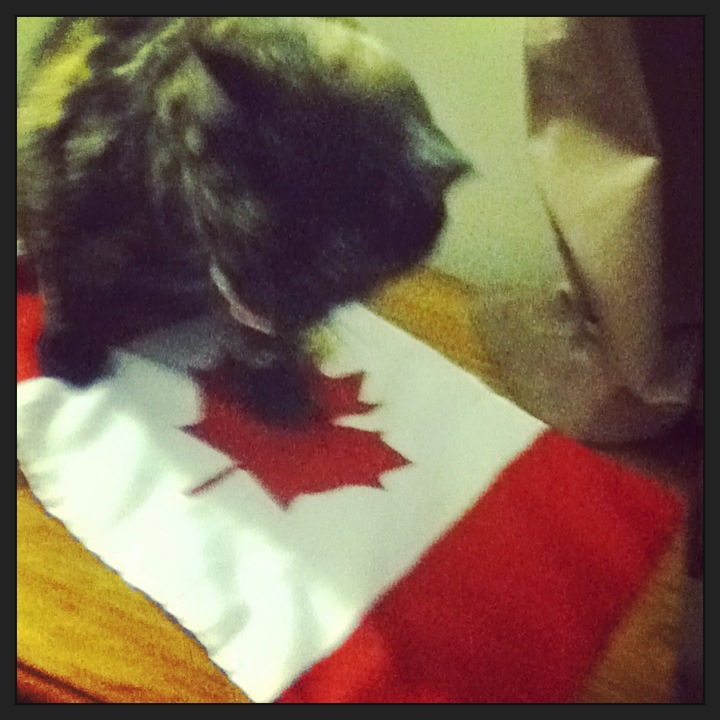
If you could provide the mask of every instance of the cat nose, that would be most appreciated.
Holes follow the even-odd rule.
[[[440,129],[434,125],[413,120],[408,125],[411,141],[411,151],[421,176],[425,181],[427,188],[433,195],[444,192],[450,185],[466,175],[474,171],[473,165],[455,146]]]

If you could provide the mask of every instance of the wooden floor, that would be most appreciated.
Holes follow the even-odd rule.
[[[126,585],[69,536],[66,529],[43,513],[19,474],[18,489],[18,686],[27,698],[43,698],[47,701],[242,702],[247,698],[213,666],[198,644],[163,616],[162,611]],[[645,591],[614,634],[604,656],[578,700],[589,703],[665,703],[673,701],[676,658],[681,639],[688,636],[682,609],[686,574],[686,531],[676,536]],[[425,270],[385,289],[372,304],[375,310],[442,352],[466,369],[501,382],[483,354],[470,316],[470,291],[457,282]],[[701,474],[702,440],[697,425],[690,423],[666,439],[610,450],[598,448],[667,482],[682,493],[689,493]],[[132,663],[122,662],[129,648],[143,648]]]
[[[687,561],[688,529],[686,525],[674,539],[650,582],[630,613],[616,630],[603,658],[578,700],[582,703],[675,703],[675,681],[676,661],[682,641],[688,633],[688,620],[684,612],[685,593],[688,584]],[[373,304],[375,310],[444,353],[458,364],[477,374],[498,389],[503,387],[501,368],[494,367],[484,355],[470,311],[470,290],[452,278],[433,278],[432,284],[424,281],[430,271],[424,270],[415,276],[389,286]],[[701,481],[703,448],[701,417],[689,417],[687,421],[665,438],[617,447],[593,447],[598,451],[620,460],[666,483],[688,499]],[[444,328],[454,324],[459,330],[449,336]]]

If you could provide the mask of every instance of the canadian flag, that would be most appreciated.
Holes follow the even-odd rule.
[[[554,433],[428,347],[358,305],[344,308],[332,319],[333,349],[317,370],[315,380],[324,412],[304,430],[277,431],[259,424],[224,393],[223,362],[210,322],[202,319],[157,332],[114,351],[113,374],[82,391],[38,374],[32,350],[41,320],[37,296],[18,295],[17,449],[19,461],[38,500],[81,542],[132,585],[153,599],[200,641],[216,664],[256,702],[572,702],[613,628],[643,582],[682,517],[678,500],[659,486]]]

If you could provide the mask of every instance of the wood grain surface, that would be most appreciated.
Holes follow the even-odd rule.
[[[147,597],[132,589],[72,537],[59,522],[48,516],[32,495],[18,467],[17,494],[17,700],[28,702],[57,702],[224,703],[249,702],[246,696],[211,662],[201,646]],[[606,652],[577,702],[671,702],[675,657],[681,630],[681,609],[685,567],[685,532],[680,532],[633,609],[616,630]],[[473,292],[459,282],[426,269],[387,286],[371,303],[373,309],[448,356],[451,360],[502,388],[502,373],[485,359],[471,316]],[[666,480],[682,492],[697,479],[699,446],[696,435],[681,431],[673,442],[649,443],[639,447],[598,449]]]

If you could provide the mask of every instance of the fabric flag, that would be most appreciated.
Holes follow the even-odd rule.
[[[135,340],[113,352],[113,374],[82,391],[39,374],[32,350],[40,327],[41,305],[34,295],[18,295],[17,445],[19,462],[37,499],[82,543],[134,587],[144,592],[197,638],[217,666],[255,702],[561,702],[573,699],[619,618],[641,586],[680,520],[682,509],[674,494],[554,433],[422,343],[357,304],[339,311],[331,322],[332,350],[316,370],[315,383],[323,411],[307,429],[280,432],[259,424],[224,392],[224,361],[209,319],[197,319]]]

